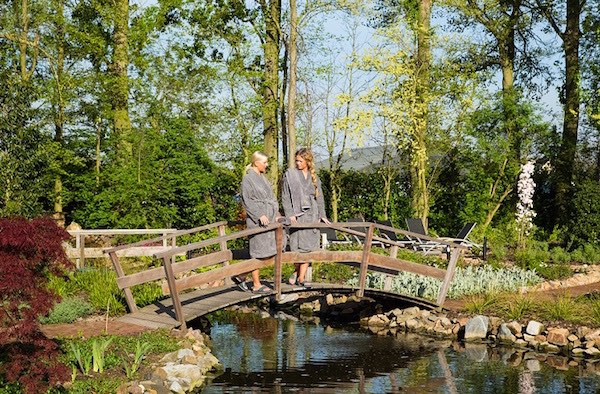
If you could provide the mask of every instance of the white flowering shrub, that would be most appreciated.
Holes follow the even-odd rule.
[[[533,226],[533,219],[536,215],[536,213],[533,209],[533,198],[535,190],[535,182],[533,181],[534,165],[534,161],[529,161],[521,166],[521,171],[517,185],[518,201],[517,205],[516,218],[517,227],[519,234],[519,242],[521,243],[529,233]]]

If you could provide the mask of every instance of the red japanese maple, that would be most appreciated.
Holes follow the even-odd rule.
[[[68,377],[68,368],[56,360],[60,350],[56,343],[44,336],[37,321],[38,316],[47,314],[59,298],[56,294],[47,289],[48,273],[60,275],[73,267],[72,263],[68,260],[61,243],[69,238],[69,234],[58,226],[50,219],[35,219],[30,221],[23,218],[0,219],[0,355],[0,371],[7,381],[19,382],[22,388],[27,392],[40,392]]]

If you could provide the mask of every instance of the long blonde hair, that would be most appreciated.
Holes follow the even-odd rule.
[[[252,155],[250,163],[246,166],[245,173],[248,173],[251,169],[253,165],[256,161],[267,160],[268,156],[263,153],[259,151],[255,151]]]
[[[296,152],[294,157],[299,156],[303,158],[307,162],[307,167],[311,175],[312,181],[315,188],[315,195],[317,198],[319,194],[318,182],[318,178],[314,167],[314,158],[312,153],[310,149],[304,148],[299,148]]]

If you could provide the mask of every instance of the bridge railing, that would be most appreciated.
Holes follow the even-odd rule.
[[[363,251],[343,251],[321,250],[306,253],[294,252],[284,252],[284,227],[278,223],[262,227],[226,233],[227,222],[219,222],[187,230],[181,230],[149,240],[119,246],[105,250],[109,256],[117,275],[117,285],[125,291],[125,296],[130,312],[138,311],[131,289],[132,286],[159,280],[167,280],[163,284],[163,292],[171,296],[177,320],[183,325],[185,324],[179,293],[184,290],[215,282],[269,266],[274,265],[273,281],[276,300],[281,298],[282,264],[324,261],[356,265],[360,267],[359,282],[356,295],[364,296],[368,269],[388,273],[405,271],[436,278],[442,281],[436,303],[442,307],[454,273],[460,250],[469,248],[454,243],[398,229],[378,223],[359,222],[334,223],[330,225],[322,223],[293,224],[289,229],[302,229],[331,227],[339,231],[363,238]],[[159,242],[169,238],[206,231],[213,231],[216,227],[219,236],[200,241],[173,247],[154,254],[155,258],[162,260],[162,266],[137,273],[125,275],[118,257],[118,252],[150,242]],[[446,245],[451,252],[447,269],[441,269],[396,258],[395,248],[406,246],[405,244],[375,235],[375,229],[395,232],[396,234],[415,237]],[[228,249],[228,242],[258,234],[274,230],[278,253],[274,256],[266,259],[253,259],[241,250]],[[390,247],[390,255],[377,254],[372,251],[373,240]],[[207,254],[193,257],[191,251],[214,246],[218,244],[218,249]],[[194,270],[215,265],[219,266],[208,271],[182,276]],[[183,261],[176,262],[176,256],[185,256]],[[231,260],[243,260],[235,264],[229,264]]]
[[[176,249],[176,238],[182,236],[217,229],[219,235],[225,234],[225,228],[228,222],[222,221],[199,227],[185,230],[178,230],[166,232],[161,236],[115,247],[102,249],[103,253],[108,254],[117,276],[117,286],[124,291],[127,304],[130,312],[137,312],[137,306],[131,290],[133,286],[166,278],[165,268],[161,267],[155,268],[133,274],[125,275],[119,256],[128,256],[132,254],[127,251],[135,251],[136,249],[148,247],[145,245],[162,242],[165,246],[169,240],[172,245],[168,250]],[[150,254],[143,254],[152,256],[157,252],[156,249]],[[174,263],[177,252],[171,257]],[[163,247],[158,251],[163,251],[168,249]]]
[[[65,251],[68,257],[75,260],[76,268],[82,268],[85,264],[85,259],[94,258],[101,258],[105,257],[104,251],[112,248],[92,246],[87,245],[85,240],[95,236],[112,237],[120,235],[147,235],[162,234],[162,237],[145,240],[137,243],[135,247],[120,248],[119,255],[127,257],[140,256],[151,256],[155,253],[176,245],[176,229],[83,229],[81,230],[68,230],[68,232],[75,240],[75,247],[68,243],[65,244]],[[161,241],[162,245],[155,245]]]

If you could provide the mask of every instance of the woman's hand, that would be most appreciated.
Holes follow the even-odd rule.
[[[292,216],[289,218],[291,223],[293,224],[297,223],[297,218],[296,216]]]
[[[329,225],[332,223],[325,217],[324,217],[320,219],[322,220],[322,221],[327,224]]]
[[[266,226],[270,223],[269,218],[265,215],[261,215],[263,216],[259,217],[259,222],[261,226]]]

